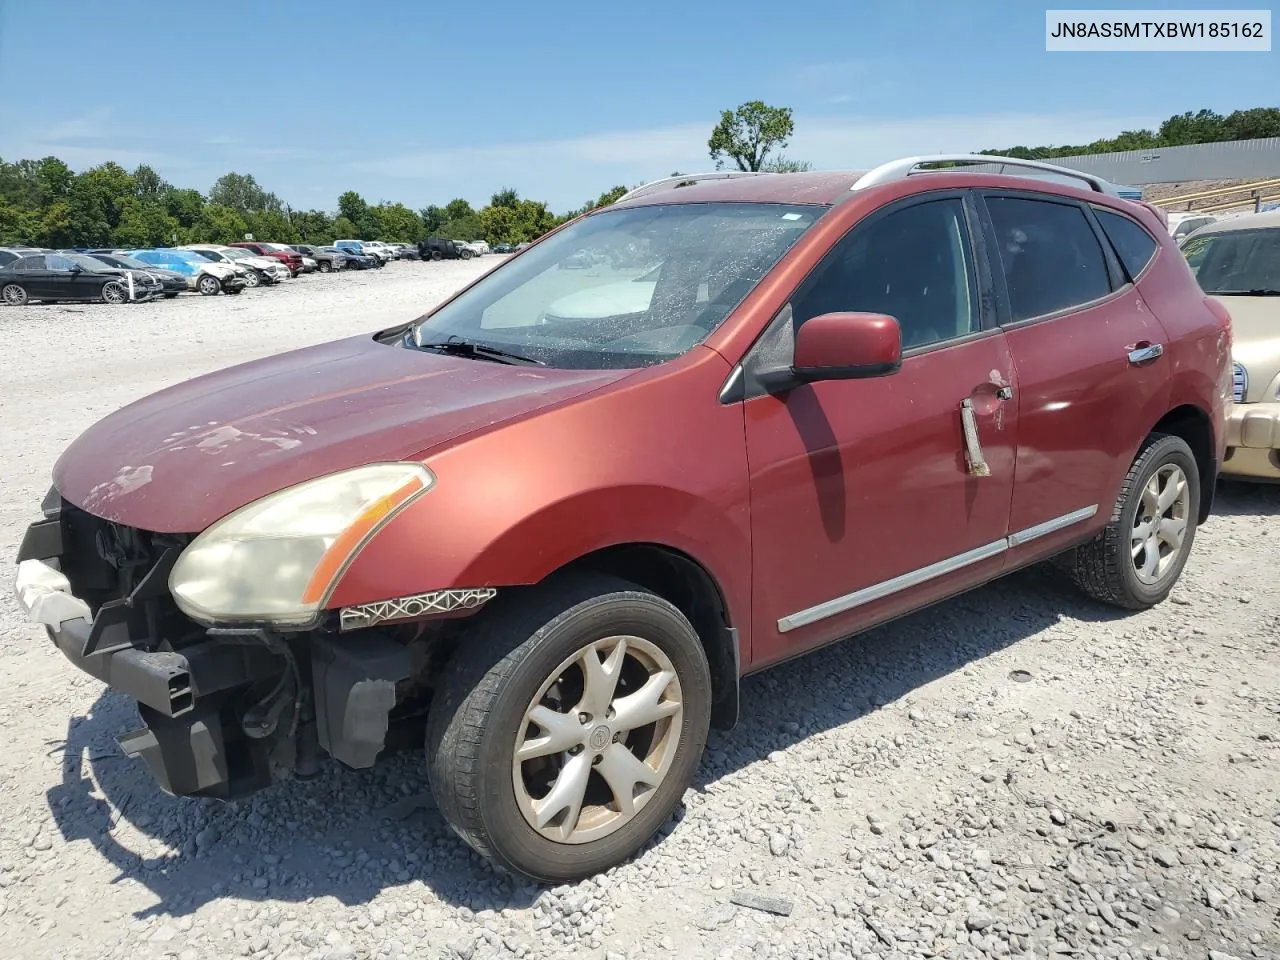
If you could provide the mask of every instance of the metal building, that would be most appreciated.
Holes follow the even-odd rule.
[[[1137,185],[1212,180],[1254,179],[1280,176],[1280,137],[1168,147],[1051,159],[1049,162],[1102,177],[1112,182]]]

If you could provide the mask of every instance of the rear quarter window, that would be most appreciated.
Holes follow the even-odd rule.
[[[1136,279],[1142,272],[1153,257],[1158,247],[1156,240],[1139,224],[1129,218],[1115,212],[1094,207],[1094,211],[1106,235],[1130,279]]]

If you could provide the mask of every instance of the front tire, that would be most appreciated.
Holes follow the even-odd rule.
[[[1153,433],[1145,440],[1124,481],[1109,524],[1097,538],[1065,555],[1061,561],[1084,592],[1096,600],[1125,609],[1136,610],[1151,608],[1166,599],[1181,574],[1194,541],[1200,502],[1200,474],[1193,452],[1179,436]]]
[[[669,602],[619,578],[592,575],[567,579],[493,603],[444,671],[428,720],[427,753],[430,781],[440,810],[457,834],[498,867],[537,882],[564,883],[594,875],[632,857],[669,817],[693,778],[707,738],[712,688],[705,652],[689,620]]]
[[[101,290],[101,298],[104,303],[116,305],[127,303],[129,299],[127,290],[124,285],[116,281],[112,281],[104,284]]]
[[[318,271],[322,273],[329,273],[332,269],[332,265],[327,261],[321,261],[317,267]]]
[[[255,288],[261,285],[261,279],[256,272],[251,271],[246,274],[244,278],[246,286],[250,288]]]
[[[215,276],[208,274],[204,274],[198,278],[196,286],[199,293],[203,296],[213,296],[218,294],[222,288],[220,280]]]

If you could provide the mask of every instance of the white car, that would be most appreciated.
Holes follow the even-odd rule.
[[[379,241],[363,241],[363,248],[367,251],[379,257],[385,262],[396,259],[397,255],[386,245]]]
[[[1172,213],[1168,215],[1168,228],[1171,235],[1176,241],[1180,242],[1192,232],[1202,226],[1216,222],[1218,218],[1212,215],[1202,213],[1186,212],[1184,213]]]
[[[488,244],[482,241],[480,242],[456,240],[455,243],[460,247],[470,251],[472,256],[480,256],[488,252]]]
[[[179,248],[194,251],[212,260],[251,267],[268,275],[276,283],[291,278],[291,273],[286,265],[280,261],[270,257],[260,257],[245,249],[217,244],[194,244]],[[261,282],[257,274],[251,271],[246,280],[250,286],[256,286]]]
[[[469,245],[475,249],[480,255],[485,255],[491,253],[491,249],[486,240],[475,240],[469,242]]]
[[[341,239],[335,241],[333,245],[339,248],[352,248],[356,251],[375,257],[384,264],[391,259],[390,253],[376,241],[365,241],[350,239]]]
[[[383,247],[389,251],[393,259],[400,259],[404,250],[406,245],[398,242],[383,242],[379,241]]]

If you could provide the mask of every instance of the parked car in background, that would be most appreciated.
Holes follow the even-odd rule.
[[[421,260],[416,244],[400,244],[398,252],[399,258],[403,260]]]
[[[1168,230],[1175,240],[1179,242],[1191,233],[1203,226],[1217,222],[1218,218],[1210,214],[1188,213],[1169,213],[1168,218]]]
[[[54,251],[37,248],[18,246],[12,246],[8,247],[0,247],[0,266],[12,262],[23,257]]]
[[[349,250],[374,258],[377,266],[383,266],[389,258],[385,251],[380,251],[373,246],[371,242],[347,239],[335,241],[334,246],[342,249]]]
[[[306,258],[314,259],[319,272],[326,273],[345,268],[347,264],[347,258],[335,251],[328,251],[321,247],[307,244],[296,244],[291,247]]]
[[[229,263],[247,268],[246,281],[249,287],[256,287],[262,285],[274,285],[291,276],[288,267],[275,258],[261,257],[247,250],[226,245],[206,244],[194,244],[179,249],[191,250],[213,261]]]
[[[113,268],[85,254],[48,253],[22,257],[0,267],[0,300],[9,305],[22,305],[32,301],[48,302],[94,300],[112,304],[147,301],[163,296],[163,287],[159,279],[147,272]]]
[[[290,277],[296,277],[303,269],[302,255],[297,252],[282,245],[253,241],[242,241],[229,244],[229,246],[247,250],[259,256],[276,259],[284,263],[290,272]]]
[[[362,241],[362,245],[364,252],[371,253],[381,258],[384,263],[396,258],[394,252],[379,241]]]
[[[421,259],[437,260],[461,258],[468,259],[472,256],[471,251],[458,242],[448,239],[437,237],[430,237],[417,243]]]
[[[146,263],[123,253],[105,253],[95,251],[84,254],[110,267],[123,270],[130,270],[149,273],[161,281],[163,297],[174,298],[180,293],[191,289],[186,276],[178,271]],[[61,251],[66,254],[80,251]]]
[[[1226,439],[1231,323],[1220,302],[1204,295],[1160,220],[1088,174],[1012,158],[943,156],[929,162],[992,164],[1031,175],[922,170],[917,156],[859,174],[685,175],[647,185],[570,223],[425,314],[383,330],[254,360],[135,401],[86,431],[64,451],[18,556],[17,602],[72,663],[140,702],[143,728],[122,740],[172,794],[239,798],[315,766],[320,751],[352,767],[372,767],[387,748],[391,723],[425,747],[426,779],[452,831],[505,872],[553,886],[607,871],[647,845],[688,794],[712,727],[733,727],[743,698],[777,689],[740,678],[865,631],[1029,565],[1053,558],[1093,600],[1124,610],[1149,610],[1170,596],[1211,506]],[[558,324],[537,322],[551,302],[642,271],[607,267],[609,251],[634,240],[660,270],[649,309]],[[600,271],[557,271],[560,261],[586,249]],[[792,703],[751,707],[790,717]],[[699,797],[714,808],[732,784]],[[1074,176],[1077,186],[1047,181],[1042,172]]]
[[[321,251],[344,257],[348,268],[361,270],[378,268],[383,264],[379,258],[369,253],[365,253],[354,247],[341,248],[335,247],[320,247]]]
[[[468,242],[471,247],[480,255],[486,255],[492,253],[490,246],[486,240],[473,240]]]
[[[238,294],[251,284],[251,269],[231,262],[218,262],[190,250],[182,250],[171,248],[158,248],[124,251],[124,255],[144,263],[180,273],[186,277],[189,288],[205,296],[215,295],[220,292],[233,295]]]
[[[1203,291],[1222,303],[1232,318],[1232,407],[1227,423],[1227,449],[1221,472],[1225,476],[1254,481],[1280,482],[1280,210],[1247,215],[1202,226],[1180,246]]]
[[[499,242],[493,246],[493,252],[499,254],[508,254],[515,251],[515,245],[508,243]]]

